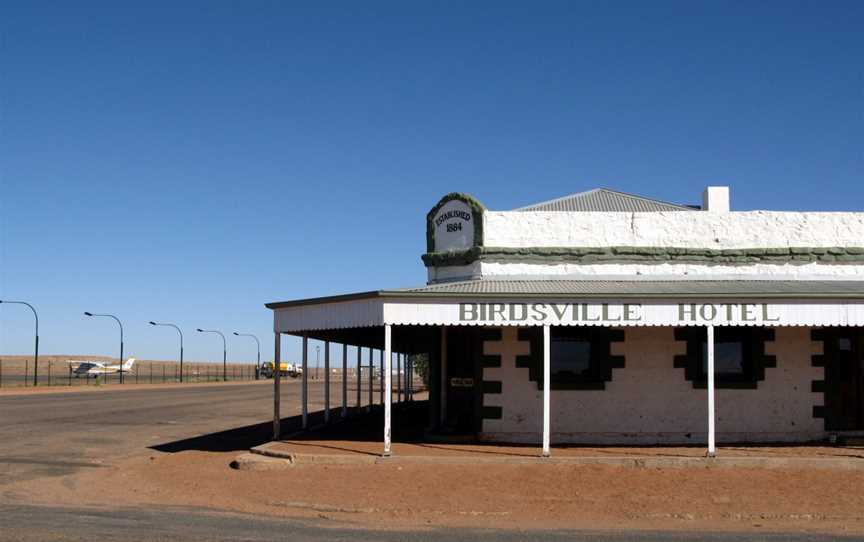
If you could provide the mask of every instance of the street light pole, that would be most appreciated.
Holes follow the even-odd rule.
[[[257,381],[259,379],[260,369],[260,342],[258,338],[254,334],[244,333],[235,332],[232,333],[236,336],[240,336],[251,337],[256,341],[257,347],[257,355],[256,374],[255,376]],[[277,371],[281,370],[281,368],[276,368]]]
[[[213,333],[218,334],[222,338],[223,344],[223,381],[227,381],[227,343],[224,335],[220,331],[214,330],[206,330],[198,328],[197,331],[204,333]]]
[[[180,337],[180,359],[179,357],[180,365],[180,382],[183,383],[183,373],[184,355],[183,336],[182,332],[178,326],[174,324],[170,323],[161,323],[150,321],[149,324],[156,326],[164,326],[173,327],[178,333]]]
[[[120,384],[123,384],[124,346],[124,339],[123,326],[121,321],[115,316],[111,314],[97,314],[88,312],[84,312],[85,316],[92,317],[109,317],[113,319],[118,323],[120,330],[120,361],[119,366]]]
[[[4,303],[25,305],[31,309],[35,318],[35,339],[34,362],[34,367],[33,382],[34,388],[38,383],[38,363],[39,341],[39,323],[37,311],[31,304],[21,301],[8,301],[0,300],[0,304]],[[25,376],[25,382],[26,380],[26,374]]]

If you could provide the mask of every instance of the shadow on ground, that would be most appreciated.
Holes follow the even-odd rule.
[[[171,453],[193,450],[215,452],[244,451],[272,440],[273,428],[272,422],[266,422],[198,436],[186,439],[159,444],[150,447],[151,449],[162,452]],[[294,417],[284,419],[284,423],[292,423]]]
[[[340,409],[331,409],[331,419],[334,423],[324,426],[324,411],[317,411],[309,414],[309,425],[315,429],[299,435],[291,435],[292,440],[383,441],[383,412],[379,405],[370,410],[353,407],[348,409],[348,418],[343,422]],[[217,452],[244,451],[272,440],[273,430],[273,423],[270,421],[160,444],[149,447],[154,450],[169,453],[175,453],[189,450]],[[423,442],[424,429],[427,424],[428,406],[427,401],[418,401],[393,406],[393,437],[403,442]],[[290,435],[302,429],[302,417],[298,415],[281,419],[281,435]]]
[[[332,441],[334,449],[339,449],[337,442],[383,442],[383,409],[377,405],[373,409],[349,407],[347,418],[343,420],[339,408],[331,410],[330,419],[334,422],[324,426],[324,411],[317,411],[309,414],[310,431],[300,433],[302,426],[302,416],[283,417],[281,424],[283,438],[289,439],[296,447],[308,442],[316,447],[328,447],[327,441]],[[496,455],[517,455],[536,456],[538,444],[508,444],[504,447],[497,444],[480,442],[471,437],[448,434],[431,434],[427,432],[429,416],[429,402],[422,400],[393,405],[393,441],[420,446],[424,448],[445,450],[471,443],[473,453]],[[155,445],[150,448],[161,452],[174,453],[188,450],[218,452],[245,451],[256,446],[272,441],[273,425],[270,421]],[[591,448],[593,453],[599,455],[646,455],[646,449],[655,448],[669,456],[692,457],[694,453],[684,450],[689,449],[702,451],[704,444],[670,446],[656,445],[643,445],[636,447],[625,445],[606,445],[556,444],[555,449]],[[761,444],[725,445],[724,450],[742,452],[757,451],[761,454],[784,456],[787,448],[809,447],[805,444]],[[818,456],[850,457],[849,449],[835,452],[821,443],[813,443]],[[346,451],[358,453],[354,448]]]

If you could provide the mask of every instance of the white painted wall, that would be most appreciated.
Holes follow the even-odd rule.
[[[771,264],[761,263],[741,265],[713,265],[689,263],[623,264],[534,263],[515,262],[474,262],[478,269],[468,269],[469,266],[429,268],[429,281],[451,280],[458,277],[465,279],[482,277],[486,278],[531,277],[577,278],[581,279],[602,278],[619,278],[623,279],[642,277],[658,279],[666,277],[671,278],[690,276],[697,278],[726,279],[744,278],[764,280],[793,280],[797,279],[814,280],[849,280],[864,279],[864,265],[854,264],[833,264],[812,262]]]
[[[613,353],[626,356],[626,368],[613,370],[613,379],[603,391],[553,390],[551,397],[552,443],[640,444],[673,443],[701,444],[707,442],[707,392],[695,389],[684,377],[684,370],[673,368],[674,354],[684,353],[685,343],[675,341],[673,328],[626,328],[624,343],[613,343]],[[810,392],[811,381],[823,378],[823,369],[811,367],[811,354],[821,352],[821,343],[810,341],[810,328],[776,328],[776,342],[766,344],[767,353],[777,355],[777,367],[766,369],[766,377],[756,390],[716,390],[717,442],[738,442],[805,441],[824,437],[823,420],[812,417],[812,406],[822,403],[822,395]],[[484,380],[502,380],[502,394],[484,395],[484,404],[503,406],[502,420],[484,420],[481,438],[496,441],[539,443],[542,418],[542,393],[528,377],[528,369],[515,368],[515,355],[528,353],[529,343],[517,341],[517,328],[502,328],[502,341],[485,342],[485,354],[501,354],[502,367],[484,369]]]
[[[720,213],[704,212],[646,212],[638,213],[606,212],[537,212],[485,211],[484,216],[484,245],[488,247],[593,247],[626,246],[731,249],[746,248],[861,246],[864,241],[864,213],[840,212],[790,212],[756,211]]]
[[[427,282],[431,283],[481,278],[481,264],[479,261],[463,266],[433,266],[427,268]]]

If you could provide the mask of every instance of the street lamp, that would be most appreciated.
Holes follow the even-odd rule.
[[[217,334],[222,338],[223,344],[223,381],[227,381],[227,345],[226,340],[224,336],[220,331],[214,330],[206,330],[199,328],[196,331],[204,333],[213,333]]]
[[[97,314],[88,312],[84,312],[85,316],[92,317],[108,317],[114,319],[118,323],[120,330],[120,362],[119,366],[120,384],[123,384],[124,347],[123,326],[121,321],[116,316],[109,314]]]
[[[38,362],[39,340],[39,324],[37,312],[33,306],[26,302],[20,301],[8,301],[0,300],[0,304],[4,303],[25,305],[31,309],[35,318],[35,341],[34,364],[33,385],[37,387],[38,381]],[[26,374],[25,376],[25,383],[26,381]]]
[[[239,336],[252,337],[256,341],[257,347],[257,354],[256,375],[256,380],[260,379],[259,378],[260,370],[260,342],[258,338],[253,334],[244,333],[240,333],[235,331],[232,335]],[[277,372],[281,368],[276,368]]]
[[[182,332],[178,326],[174,324],[170,323],[161,323],[150,321],[150,325],[157,326],[164,326],[173,327],[178,333],[180,337],[180,382],[183,383],[183,361],[184,359],[183,336]]]

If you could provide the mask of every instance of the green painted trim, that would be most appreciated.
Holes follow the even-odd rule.
[[[482,383],[482,390],[484,394],[502,394],[502,381],[486,381],[485,379]]]
[[[503,415],[503,408],[500,406],[483,406],[481,413],[482,419],[494,420],[498,420],[502,419]]]
[[[812,417],[815,419],[822,419],[824,420],[827,416],[828,412],[825,406],[821,405],[814,405],[812,408]]]
[[[433,222],[435,216],[441,208],[447,203],[454,200],[458,200],[467,204],[472,212],[472,220],[474,220],[474,244],[477,248],[483,245],[483,213],[486,209],[484,205],[471,195],[462,193],[453,192],[442,197],[439,201],[427,214],[426,220],[427,228],[427,253],[435,253],[434,238],[434,227]]]
[[[531,247],[521,248],[477,246],[465,251],[442,253],[431,252],[423,255],[422,260],[427,267],[439,267],[468,265],[477,261],[503,263],[512,262],[565,263],[589,264],[594,263],[652,263],[665,262],[724,264],[744,264],[759,263],[782,264],[788,263],[801,264],[816,262],[839,264],[850,263],[864,263],[864,247],[812,247],[728,249],[707,249],[668,247]]]

